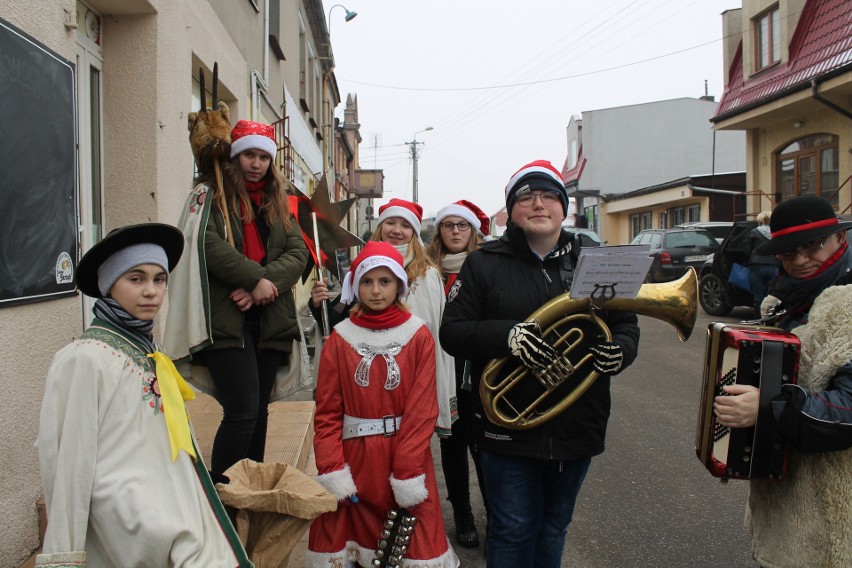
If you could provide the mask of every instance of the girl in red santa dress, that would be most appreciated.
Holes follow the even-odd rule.
[[[418,519],[403,566],[454,568],[460,564],[446,537],[430,445],[438,413],[434,340],[422,320],[412,315],[400,300],[406,294],[407,279],[401,254],[387,242],[367,242],[343,281],[343,302],[357,301],[348,319],[336,325],[322,351],[317,383],[314,448],[319,482],[338,499],[338,510],[320,516],[311,526],[306,564],[310,567],[370,567],[388,510],[404,507]]]

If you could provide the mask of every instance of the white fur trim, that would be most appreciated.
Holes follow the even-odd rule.
[[[350,304],[355,298],[360,299],[358,292],[360,280],[368,271],[378,267],[387,267],[400,280],[401,284],[397,293],[398,298],[406,297],[407,289],[407,282],[408,278],[404,268],[396,261],[386,256],[374,255],[363,259],[357,266],[353,275],[352,271],[347,272],[343,282],[341,301],[346,304]]]
[[[798,385],[812,392],[820,392],[828,388],[831,379],[841,367],[852,360],[852,343],[849,339],[848,331],[852,329],[852,285],[828,287],[815,300],[809,312],[807,324],[796,328],[792,332],[801,339],[801,357]],[[840,331],[845,329],[847,334]]]
[[[553,181],[561,186],[564,186],[564,182],[560,176],[552,168],[536,165],[534,166],[524,167],[513,175],[510,179],[505,188],[505,195],[507,199],[516,183],[524,176],[534,173],[542,173],[553,179]]]
[[[69,552],[41,553],[36,556],[36,566],[46,566],[60,568],[68,568],[76,566],[85,567],[87,562],[87,551],[71,551]]]
[[[332,566],[342,566],[346,568],[354,568],[357,563],[363,566],[368,566],[370,562],[375,556],[375,548],[366,548],[353,541],[348,541],[342,550],[335,552],[319,552],[307,550],[305,554],[305,567],[310,568],[328,568]],[[407,558],[403,560],[402,566],[416,566],[420,568],[456,568],[461,565],[447,538],[447,550],[438,557],[430,559],[417,559]]]
[[[277,149],[275,141],[266,136],[258,134],[250,134],[242,137],[233,142],[231,146],[231,159],[247,149],[255,149],[260,150],[268,154],[274,159],[276,155]]]
[[[427,499],[429,494],[425,484],[425,473],[412,478],[403,480],[396,479],[392,474],[390,478],[390,482],[396,502],[402,507],[409,507],[417,505]]]
[[[421,221],[412,210],[399,206],[392,206],[385,209],[380,215],[378,222],[379,225],[386,220],[392,217],[398,217],[402,218],[410,224],[414,229],[415,236],[419,238],[419,236],[421,229]]]
[[[357,490],[349,465],[347,463],[343,469],[316,476],[316,481],[320,483],[323,487],[340,501],[356,494]]]
[[[334,328],[348,344],[354,348],[359,345],[364,345],[375,348],[383,348],[395,343],[401,346],[405,346],[425,322],[413,314],[407,321],[396,327],[388,329],[375,330],[359,327],[347,319],[337,324]]]
[[[439,225],[446,217],[453,216],[461,217],[463,219],[469,222],[476,230],[480,229],[481,225],[480,221],[476,215],[468,208],[458,204],[453,203],[439,210],[436,216],[436,225]]]

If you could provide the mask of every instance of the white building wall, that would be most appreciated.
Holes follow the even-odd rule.
[[[82,325],[79,298],[71,298],[0,308],[0,342],[4,361],[0,368],[0,455],[0,501],[3,513],[0,517],[0,568],[16,568],[31,552],[38,542],[36,503],[41,496],[37,453],[34,444],[37,438],[39,413],[46,374],[54,353],[80,332]],[[38,3],[38,9],[34,9],[31,2],[0,2],[0,17],[41,42],[67,60],[74,61],[76,56],[75,32],[66,30],[64,23],[74,11],[74,0]]]
[[[738,171],[744,171],[746,162],[745,137],[743,132],[716,133],[716,148],[715,167],[713,157],[713,132],[709,120],[715,113],[717,103],[698,99],[685,98],[599,110],[582,112],[582,136],[584,157],[588,160],[579,183],[581,191],[598,191],[602,194],[617,194],[691,175]]]
[[[244,117],[272,121],[267,109],[251,109],[251,70],[262,68],[262,49],[267,42],[259,28],[263,15],[255,13],[249,2],[238,3],[227,0],[90,0],[89,4],[103,15],[103,147],[105,231],[127,224],[154,221],[175,224],[192,185],[192,156],[188,141],[187,113],[199,110],[192,107],[193,79],[202,63],[207,69],[208,88],[214,61],[219,63],[220,94],[230,107],[232,123]],[[37,501],[42,495],[35,442],[45,378],[55,352],[82,333],[83,312],[81,296],[0,308],[0,343],[4,357],[0,372],[0,455],[3,461],[0,470],[0,568],[17,568],[38,546]],[[74,21],[77,0],[21,0],[0,3],[0,16],[71,62],[76,60],[76,29],[65,24]],[[270,104],[289,115],[294,148],[308,174],[322,171],[322,150],[291,93],[298,93],[298,82],[285,86],[280,83],[268,85]],[[298,67],[297,54],[284,63],[270,55],[270,65],[281,67],[271,76],[289,81],[297,74],[287,65]],[[303,0],[282,0],[281,16],[291,28],[302,7]],[[222,16],[235,11],[243,15],[229,20]],[[248,33],[254,39],[234,41]],[[293,54],[293,44],[287,44],[288,57]]]

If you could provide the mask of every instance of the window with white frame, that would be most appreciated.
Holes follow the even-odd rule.
[[[100,15],[81,1],[77,0],[77,104],[79,121],[77,137],[79,168],[79,224],[81,253],[85,252],[103,238],[104,228],[103,182],[102,109],[103,58],[101,47],[102,20]],[[84,326],[88,326],[91,315],[92,300],[83,295],[83,310]]]
[[[780,62],[781,58],[780,13],[777,5],[753,20],[753,24],[755,41],[755,71],[759,71],[776,64]]]
[[[688,206],[687,207],[687,222],[701,222],[700,213],[700,204],[693,204]]]
[[[645,213],[635,214],[630,216],[631,228],[631,239],[635,238],[643,230],[652,228],[652,212],[643,212]]]

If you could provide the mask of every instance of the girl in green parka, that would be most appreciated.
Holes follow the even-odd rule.
[[[294,340],[300,338],[294,300],[290,291],[303,272],[308,256],[298,225],[289,210],[285,183],[273,163],[277,148],[272,127],[262,123],[240,120],[232,131],[231,160],[222,165],[224,197],[209,205],[206,227],[198,231],[199,247],[203,252],[209,307],[210,343],[193,354],[193,360],[206,366],[212,376],[217,399],[223,408],[223,417],[212,447],[211,470],[220,474],[242,458],[263,461],[266,437],[269,401],[278,368],[286,363]],[[200,179],[203,186],[216,187],[214,179]],[[202,193],[211,199],[213,190]]]

